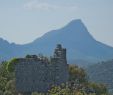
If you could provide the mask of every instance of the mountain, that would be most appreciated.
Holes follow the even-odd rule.
[[[9,57],[7,56],[12,56],[13,54],[12,49],[12,45],[9,44],[8,41],[4,40],[1,38],[0,39],[0,59],[7,59]]]
[[[88,31],[86,27],[81,20],[74,20],[62,28],[57,30],[53,30],[49,32],[48,32],[40,38],[37,39],[31,43],[26,46],[29,47],[27,51],[28,51],[28,54],[30,50],[32,54],[39,52],[40,52],[47,55],[49,54],[49,56],[52,52],[56,44],[60,43],[61,44],[65,47],[67,48],[67,52],[69,60],[73,60],[77,59],[88,61],[97,61],[106,59],[111,58],[113,57],[113,48],[97,41],[94,39]]]
[[[16,56],[19,55],[19,52],[16,51],[20,50],[21,45],[17,45],[13,43],[9,43],[9,42],[1,38],[0,39],[0,62],[2,60],[6,60]]]
[[[113,92],[113,60],[109,60],[111,61],[108,61],[96,64],[88,67],[87,70],[88,75],[90,80],[94,82],[101,83],[105,84],[108,88],[109,90]]]
[[[48,32],[41,37],[28,44],[23,45],[9,44],[8,42],[4,42],[5,43],[7,43],[7,45],[2,45],[2,49],[0,51],[1,56],[2,56],[7,59],[11,58],[15,56],[16,57],[25,56],[27,54],[35,54],[42,53],[46,55],[51,55],[53,51],[54,47],[55,49],[56,44],[62,44],[64,48],[65,46],[67,49],[67,56],[70,63],[75,63],[75,60],[83,60],[80,62],[95,62],[103,60],[105,60],[113,58],[113,48],[95,40],[92,36],[88,31],[86,27],[80,19],[77,19],[72,21],[62,28],[57,30],[53,30]],[[1,40],[0,44],[3,43]],[[7,51],[9,52],[6,52]]]

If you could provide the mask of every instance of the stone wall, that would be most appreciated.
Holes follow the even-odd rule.
[[[50,59],[50,62],[48,61],[43,60],[45,59],[41,59],[35,55],[27,57],[28,58],[19,58],[19,60],[18,65],[17,63],[15,67],[16,81],[16,88],[18,92],[23,92],[21,93],[27,92],[25,93],[30,92],[35,92],[33,91],[42,92],[47,92],[53,84],[54,85],[59,85],[63,83],[66,83],[68,80],[69,75],[68,74],[68,67],[66,59],[66,49],[64,49],[60,46],[62,45],[58,45],[54,52],[54,56]]]

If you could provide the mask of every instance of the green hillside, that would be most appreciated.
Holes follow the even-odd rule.
[[[88,74],[90,80],[98,83],[102,83],[106,85],[110,91],[113,90],[113,60],[109,60],[111,61],[102,62],[91,66],[89,66],[87,70]]]

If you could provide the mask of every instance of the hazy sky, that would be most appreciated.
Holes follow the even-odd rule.
[[[9,42],[13,42],[21,44],[27,43],[32,41],[37,38],[41,36],[45,33],[51,30],[60,28],[64,26],[69,22],[74,19],[82,19],[82,20],[87,27],[89,31],[96,39],[97,40],[107,44],[113,46],[113,0],[0,0],[0,37],[1,37],[9,41]]]

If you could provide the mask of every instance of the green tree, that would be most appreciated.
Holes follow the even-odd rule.
[[[6,69],[7,62],[2,62],[0,65],[0,90],[4,92],[5,91],[5,87],[7,83],[7,82],[9,79],[8,73]]]
[[[5,77],[9,76],[8,75],[8,73],[6,69],[8,62],[4,61],[5,62],[0,63],[0,76]]]
[[[80,68],[77,66],[69,66],[69,71],[70,79],[68,80],[81,83],[83,82],[83,83],[87,81],[87,77],[86,73],[84,69]]]
[[[0,90],[4,92],[5,91],[5,87],[7,83],[7,79],[3,77],[0,77]]]
[[[15,64],[19,63],[18,62],[18,59],[16,58],[14,58],[8,62],[7,67],[7,71],[11,73],[12,72],[14,72],[15,68]]]

